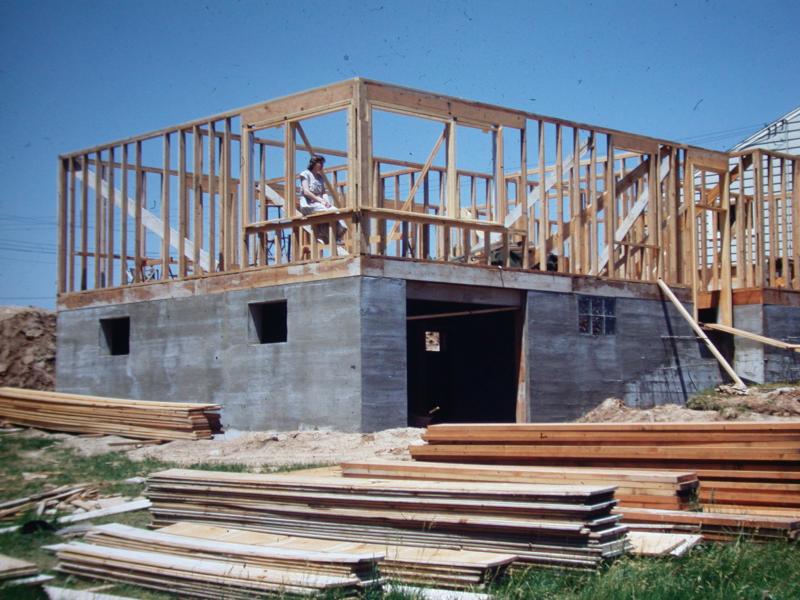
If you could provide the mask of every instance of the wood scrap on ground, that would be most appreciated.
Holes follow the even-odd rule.
[[[704,539],[701,535],[637,531],[629,531],[628,538],[631,543],[631,553],[640,556],[682,556]]]
[[[52,489],[39,492],[23,497],[0,502],[0,521],[12,521],[29,511],[35,509],[41,514],[50,509],[56,507],[60,504],[68,504],[79,501],[96,498],[98,494],[98,489],[88,484],[73,484],[60,486]]]
[[[27,561],[3,555],[0,555],[0,582],[4,583],[10,580],[29,577],[37,575],[39,571],[38,566]]]
[[[48,430],[91,435],[112,435],[145,440],[150,443],[154,440],[207,439],[222,431],[219,412],[221,406],[216,404],[142,401],[30,390],[2,387],[0,391],[0,418],[10,423]]]

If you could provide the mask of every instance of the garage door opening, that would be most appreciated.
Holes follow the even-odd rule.
[[[489,305],[421,300],[408,300],[407,309],[408,421],[410,426],[425,426],[432,423],[447,422],[514,422],[516,415],[517,386],[522,322],[518,307],[501,307]]]

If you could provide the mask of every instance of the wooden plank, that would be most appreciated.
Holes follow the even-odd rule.
[[[217,191],[215,188],[215,183],[217,179],[215,175],[216,169],[216,159],[215,148],[216,142],[215,123],[211,120],[207,125],[209,138],[208,147],[208,188],[209,210],[208,241],[209,251],[209,264],[207,268],[210,273],[218,271],[217,267],[219,260],[217,253]]]
[[[517,128],[525,127],[525,117],[521,112],[476,102],[467,101],[453,97],[415,90],[368,80],[365,80],[365,92],[372,105],[401,108],[417,114],[434,116],[447,120],[453,119],[469,125],[499,125]]]
[[[186,159],[186,131],[181,129],[178,133],[179,141],[179,148],[178,161],[179,165],[178,188],[178,277],[182,278],[187,275],[187,266],[185,241],[188,234],[188,201]]]
[[[201,267],[201,260],[200,253],[204,242],[203,229],[204,218],[203,201],[203,190],[201,186],[201,177],[203,173],[203,140],[199,125],[192,128],[193,154],[192,179],[192,197],[193,231],[192,239],[193,243],[192,265],[193,275],[201,275],[205,267]],[[208,143],[212,143],[211,138]]]
[[[617,199],[614,150],[614,138],[610,133],[607,137],[606,185],[605,194],[607,201],[604,208],[604,223],[606,247],[605,251],[608,258],[608,276],[614,279],[617,275],[617,258],[616,245],[614,237],[617,226]]]
[[[80,266],[81,273],[80,280],[80,291],[88,290],[88,258],[89,254],[88,247],[88,230],[89,226],[88,215],[88,187],[87,182],[89,177],[88,170],[88,154],[81,156],[81,165],[80,172],[84,177],[81,182],[81,223],[80,227],[81,231],[81,241],[80,245],[81,249]]]
[[[102,267],[102,263],[100,257],[101,252],[104,251],[102,244],[104,225],[102,199],[99,193],[95,191],[94,247],[93,256],[94,273],[93,288],[104,288],[103,279],[101,279]],[[98,152],[96,156],[97,165],[94,172],[94,177],[96,185],[94,190],[100,190],[101,174],[101,154]]]
[[[690,162],[700,169],[720,173],[728,171],[729,165],[729,159],[727,153],[693,147],[687,149],[687,162]]]
[[[135,146],[135,184],[134,207],[134,283],[140,283],[143,279],[143,261],[145,256],[144,249],[144,234],[142,219],[142,215],[143,205],[146,200],[145,187],[145,176],[142,170],[142,144],[139,140]]]
[[[659,149],[659,145],[655,140],[634,135],[619,133],[615,137],[615,147],[639,153],[645,155],[650,155],[654,156],[658,154]]]
[[[170,243],[171,239],[170,232],[170,177],[169,173],[171,152],[171,146],[170,133],[165,133],[163,137],[163,155],[162,166],[164,171],[162,175],[161,184],[161,219],[164,226],[161,247],[161,280],[168,280],[170,273]],[[99,186],[95,189],[100,189]]]
[[[125,285],[129,283],[128,268],[128,219],[129,215],[128,180],[128,145],[122,145],[121,191],[120,230],[120,285]]]
[[[114,287],[114,237],[115,239],[114,216],[115,201],[114,176],[115,171],[114,162],[115,149],[113,146],[108,149],[108,160],[106,166],[106,180],[109,191],[108,202],[103,204],[106,212],[106,237],[105,241],[106,267],[105,265],[106,287]]]
[[[69,170],[67,174],[68,178],[68,257],[67,286],[67,291],[71,292],[75,292],[75,270],[76,250],[77,210],[76,183],[75,169],[78,162],[74,159],[69,159],[68,164]]]
[[[788,343],[761,335],[749,332],[719,323],[712,324],[703,324],[704,329],[716,330],[735,335],[756,341],[766,345],[769,345],[789,350],[800,351],[800,344],[792,343]]]
[[[58,179],[59,183],[58,194],[58,215],[57,222],[58,240],[57,238],[58,250],[57,287],[59,293],[65,293],[67,289],[67,244],[68,218],[67,195],[68,191],[67,182],[68,173],[70,168],[65,158],[59,161]]]

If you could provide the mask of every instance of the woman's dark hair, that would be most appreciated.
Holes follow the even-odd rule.
[[[316,164],[320,164],[324,165],[325,161],[324,157],[317,155],[313,155],[309,161],[307,169],[311,172]]]

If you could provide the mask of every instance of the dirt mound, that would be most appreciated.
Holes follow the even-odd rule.
[[[616,422],[673,422],[696,421],[713,421],[720,420],[721,416],[717,411],[709,410],[694,410],[673,404],[668,404],[655,407],[651,409],[639,409],[628,407],[621,399],[609,398],[578,420],[578,422],[591,423]]]
[[[771,386],[749,388],[745,394],[721,385],[716,391],[701,394],[690,399],[686,407],[673,404],[667,404],[648,409],[638,409],[629,407],[620,399],[610,398],[582,417],[578,422],[675,422],[736,420],[740,421],[797,420],[800,416],[800,387],[794,386],[775,387]]]
[[[408,446],[422,443],[421,436],[424,430],[415,428],[396,428],[368,434],[326,431],[248,432],[231,431],[212,440],[175,441],[160,445],[147,445],[137,448],[134,440],[125,440],[112,436],[92,438],[56,434],[65,446],[71,448],[84,455],[94,455],[123,449],[132,460],[156,459],[186,466],[201,463],[228,464],[240,464],[255,468],[266,468],[291,465],[323,465],[379,457],[401,460],[410,458]],[[134,443],[128,446],[115,445],[125,441]]]
[[[794,386],[784,386],[780,387],[749,388],[747,395],[723,392],[701,395],[690,399],[688,406],[694,409],[718,411],[724,419],[741,419],[743,415],[759,414],[762,418],[771,417],[779,417],[797,419],[800,415],[800,387]]]
[[[8,386],[42,390],[54,390],[55,370],[55,351],[56,317],[54,312],[45,309],[16,307],[0,307],[0,386]]]

